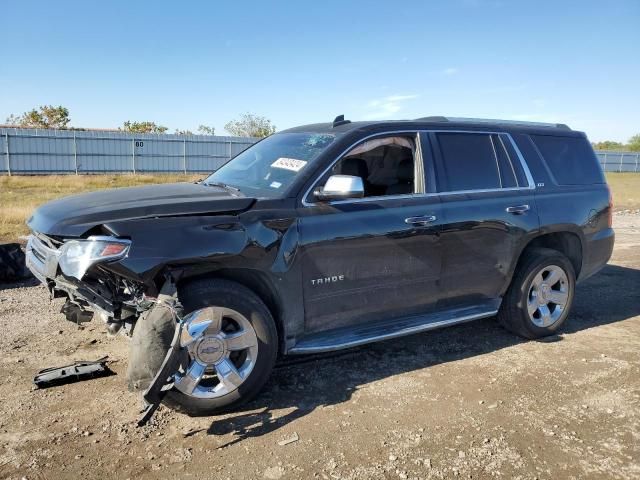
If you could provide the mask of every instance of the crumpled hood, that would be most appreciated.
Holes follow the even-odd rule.
[[[52,235],[76,237],[80,236],[93,227],[109,222],[163,216],[173,216],[238,212],[248,209],[254,202],[255,198],[235,197],[224,188],[191,183],[175,183],[105,190],[70,196],[47,203],[36,209],[26,224],[34,231]]]

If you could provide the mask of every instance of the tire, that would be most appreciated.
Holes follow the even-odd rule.
[[[246,328],[252,327],[257,341],[257,356],[252,361],[252,370],[239,386],[233,390],[214,398],[202,398],[184,393],[175,387],[165,395],[163,403],[173,409],[195,416],[216,414],[231,411],[256,396],[267,381],[275,363],[278,351],[278,335],[274,320],[268,308],[257,295],[247,288],[235,282],[223,279],[203,279],[189,283],[179,290],[179,297],[186,314],[208,307],[219,309],[240,314],[246,321]],[[193,363],[193,356],[185,349],[184,356]],[[216,375],[212,381],[221,378]]]
[[[559,329],[566,319],[570,311],[574,296],[576,280],[573,266],[567,257],[555,250],[544,248],[532,248],[523,254],[511,283],[504,297],[497,317],[500,324],[508,330],[524,338],[533,339],[552,335]],[[529,312],[537,306],[539,307],[532,313]],[[563,306],[562,302],[563,298],[567,298]],[[548,299],[557,300],[557,304]],[[544,310],[544,301],[548,309]],[[560,279],[555,282],[556,276]]]

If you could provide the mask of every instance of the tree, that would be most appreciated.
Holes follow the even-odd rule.
[[[192,134],[194,133],[187,129],[188,130],[184,130],[176,129],[175,132],[176,135],[194,135]]]
[[[158,125],[154,122],[147,121],[141,122],[137,122],[125,121],[123,125],[123,130],[127,132],[140,133],[144,133],[161,134],[166,132],[169,128],[162,126]]]
[[[225,130],[235,136],[264,138],[276,132],[276,127],[267,118],[249,113],[246,113],[241,116],[239,120],[232,120],[225,125]]]
[[[24,113],[20,116],[10,115],[6,121],[7,124],[27,128],[56,129],[65,129],[70,121],[68,109],[62,106],[55,107],[50,105],[45,105]]]
[[[198,128],[198,133],[204,135],[215,135],[215,128],[210,126],[202,125],[201,124]]]
[[[593,143],[593,148],[597,150],[623,150],[625,149],[625,145],[619,142],[613,141],[603,141],[601,142]]]
[[[640,151],[640,134],[636,134],[629,139],[628,144],[628,149],[632,151]]]

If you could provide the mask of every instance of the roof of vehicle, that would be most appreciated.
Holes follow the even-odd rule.
[[[573,130],[565,124],[534,122],[511,120],[464,118],[436,116],[430,116],[409,120],[353,121],[354,122],[339,120],[338,116],[334,122],[320,123],[304,125],[284,130],[280,133],[294,132],[341,133],[345,133],[356,130],[365,131],[372,131],[390,127],[394,129],[398,127],[428,129],[488,129],[507,132],[514,131],[525,133],[552,134],[574,136],[584,134]]]

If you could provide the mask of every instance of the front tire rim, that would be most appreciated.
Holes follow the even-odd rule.
[[[570,287],[568,277],[564,269],[556,265],[549,265],[540,269],[533,279],[529,289],[527,300],[527,309],[530,320],[538,327],[549,327],[555,324],[559,320],[566,308],[569,298],[569,291]]]
[[[258,352],[258,343],[255,331],[251,323],[245,316],[234,310],[222,307],[208,307],[195,311],[185,317],[180,345],[185,351],[187,359],[180,372],[175,375],[174,384],[176,389],[191,397],[209,399],[221,397],[238,389],[250,375],[256,363]]]

